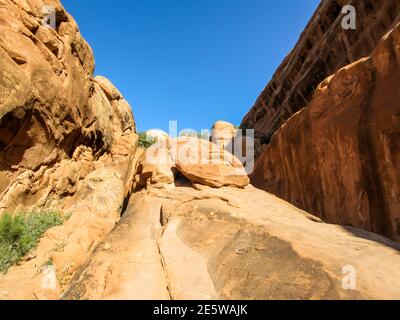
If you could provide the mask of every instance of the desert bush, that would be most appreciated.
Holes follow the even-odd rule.
[[[28,253],[37,247],[39,240],[45,232],[49,229],[62,224],[67,218],[55,211],[42,211],[44,212],[19,213],[14,216],[8,213],[4,213],[0,218],[0,273],[6,273],[11,266],[19,261]]]
[[[143,133],[139,133],[139,137],[138,144],[140,148],[148,149],[146,148],[148,148],[157,142],[157,140],[148,136],[147,136],[145,132],[141,132]]]
[[[205,140],[209,140],[210,136],[210,133],[206,131],[204,132],[197,132],[188,130],[184,130],[180,132],[179,136],[182,137],[191,137]]]

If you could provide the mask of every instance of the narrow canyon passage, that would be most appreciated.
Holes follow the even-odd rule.
[[[185,80],[194,95],[184,100],[185,87],[174,86],[170,72],[162,87],[177,89],[186,109],[179,113],[157,84],[151,70],[176,67],[188,61],[164,60],[166,48],[155,52],[163,68],[151,67],[138,77],[140,85],[131,86],[132,73],[126,72],[134,59],[120,59],[124,69],[114,81],[121,84],[126,97],[107,78],[96,74],[93,50],[83,37],[76,22],[59,0],[0,0],[0,299],[73,300],[88,299],[121,300],[225,300],[400,299],[400,89],[400,6],[398,0],[330,0],[322,1],[293,49],[284,60],[239,127],[230,122],[243,117],[225,98],[221,107],[230,110],[206,110],[218,102],[205,103],[197,110],[194,103],[224,89],[216,85],[208,93],[200,82]],[[136,122],[134,116],[146,109],[152,126],[175,115],[182,115],[197,128],[202,124],[196,110],[206,116],[211,137],[195,132],[175,134],[147,128],[147,121]],[[341,9],[349,1],[357,10],[357,30],[343,30]],[[151,86],[151,97],[161,97],[163,103],[131,106],[126,99],[141,101],[142,83]],[[61,223],[44,223],[25,228],[25,216],[39,217],[50,210]],[[123,50],[123,44],[138,44],[124,37],[118,52],[131,54],[145,50],[139,59],[149,59],[149,51],[139,45],[133,50]],[[52,27],[44,23],[48,17],[43,10],[46,3],[50,3],[57,23]],[[260,60],[268,62],[257,37],[257,52],[243,46],[245,52],[262,53]],[[96,14],[100,8],[81,2],[73,4]],[[235,72],[242,65],[233,63],[226,70],[233,71],[235,79],[249,81]],[[225,86],[228,97],[236,87],[245,95],[244,86]],[[106,31],[131,32],[110,23]],[[28,233],[31,246],[20,251]],[[106,42],[107,54],[99,57],[110,59],[110,44]],[[106,60],[109,70],[115,71],[112,60]],[[253,76],[264,74],[256,66]],[[220,116],[238,118],[218,120]],[[231,77],[220,71],[226,81]],[[353,271],[349,282],[348,270]]]

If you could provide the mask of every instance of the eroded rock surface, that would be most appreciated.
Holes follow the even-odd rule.
[[[170,139],[156,143],[144,152],[139,160],[139,168],[137,181],[143,185],[150,184],[157,185],[174,184],[177,174],[181,174],[194,183],[198,183],[209,186],[218,188],[224,186],[233,186],[241,188],[247,186],[250,181],[242,164],[235,156],[225,150],[223,147],[202,139],[187,137],[182,137],[175,139]]]
[[[328,222],[358,227],[381,234],[396,240],[400,240],[400,97],[398,85],[400,77],[400,24],[384,36],[371,55],[345,67],[329,77],[319,85],[311,102],[283,125],[273,138],[270,144],[257,161],[252,178],[254,185],[274,194],[313,214],[317,215]]]
[[[118,90],[104,77],[93,77],[94,61],[91,49],[82,38],[74,21],[56,0],[0,0],[0,212],[48,208],[59,210],[71,216],[64,224],[46,232],[36,249],[0,278],[0,299],[343,299],[400,299],[400,245],[381,236],[357,229],[326,224],[320,219],[250,185],[241,162],[220,147],[209,142],[191,138],[178,139],[175,147],[155,145],[150,151],[158,150],[161,162],[149,163],[143,159],[144,150],[137,150],[135,124],[130,107]],[[381,190],[385,196],[396,197],[392,172],[397,172],[398,148],[396,93],[398,51],[397,28],[382,43],[372,56],[342,70],[320,86],[314,102],[296,117],[319,117],[329,123],[333,115],[348,120],[347,132],[336,126],[336,138],[347,142],[345,152],[322,139],[332,137],[330,130],[310,138],[322,142],[319,150],[341,154],[362,145],[362,153],[351,153],[353,158],[362,157],[361,165],[369,163],[376,152],[384,152],[386,169],[383,190],[365,180],[351,187],[368,186],[366,191],[360,193],[362,210],[367,204],[365,197]],[[52,5],[56,10],[57,24],[54,30],[42,25],[43,5]],[[343,176],[357,175],[357,161],[351,163],[346,157],[342,162]],[[355,288],[347,291],[343,271],[355,270]],[[359,117],[362,130],[357,131],[360,141],[352,141],[355,127],[351,117]],[[357,112],[345,113],[365,102],[370,113]],[[303,180],[304,186],[314,186],[312,171]],[[376,109],[382,100],[387,106],[387,113],[378,113]],[[278,136],[270,147],[284,145]],[[163,154],[173,163],[165,165]],[[308,122],[295,123],[296,116],[292,123],[301,127]],[[324,162],[315,164],[322,168],[330,164]],[[380,220],[378,226],[386,226],[386,220]],[[378,139],[387,148],[379,149]],[[340,191],[333,182],[332,192]],[[318,108],[325,104],[336,108]],[[274,162],[280,175],[279,162]],[[371,145],[376,149],[364,149]]]
[[[225,187],[217,189],[199,185],[195,188],[183,184],[173,189],[155,189],[151,187],[136,194],[132,197],[126,213],[117,227],[95,251],[88,264],[81,269],[64,295],[63,299],[356,299],[400,299],[400,270],[399,245],[383,237],[355,229],[325,224],[318,219],[267,193],[249,186],[244,189]],[[342,268],[350,266],[356,270],[357,280],[356,290],[344,290]]]
[[[394,22],[398,21],[400,12],[400,4],[398,0],[324,0],[318,7],[293,50],[287,56],[242,122],[242,126],[250,129],[255,128],[256,152],[257,158],[267,146],[275,132],[294,114],[310,102],[318,85],[326,78],[341,68],[363,57],[370,55],[383,35],[390,30]],[[353,5],[356,10],[356,30],[343,30],[342,25],[342,19],[347,15],[342,13],[342,8],[347,5]]]
[[[211,137],[211,141],[216,144],[221,146],[224,148],[231,144],[236,135],[236,131],[237,131],[233,124],[223,121],[218,121],[212,126]]]
[[[131,190],[133,178],[136,146],[135,124],[130,106],[111,82],[102,77],[93,78],[94,62],[92,50],[82,37],[74,20],[57,0],[14,1],[0,0],[0,214],[6,211],[15,212],[43,208],[55,209],[71,216],[64,225],[48,231],[41,241],[36,252],[18,266],[12,267],[6,276],[0,276],[0,298],[48,299],[58,297],[71,278],[106,234],[113,229],[122,212],[125,197]],[[49,273],[44,271],[44,266],[50,259],[53,264],[52,272],[56,273],[57,283],[50,288],[42,285]],[[42,23],[48,11],[44,10],[45,6],[54,7],[56,15],[56,28],[52,29]]]

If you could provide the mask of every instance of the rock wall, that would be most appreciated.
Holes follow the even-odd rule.
[[[91,50],[80,34],[77,25],[56,0],[0,0],[0,216],[5,211],[26,211],[45,208],[57,209],[71,217],[62,225],[48,230],[40,240],[38,247],[0,278],[0,299],[356,299],[400,299],[400,245],[381,236],[349,227],[334,226],[250,185],[242,167],[233,160],[223,161],[216,166],[208,161],[216,156],[221,161],[221,149],[205,153],[200,163],[187,165],[175,157],[177,172],[166,166],[146,165],[143,161],[143,150],[137,150],[137,138],[131,108],[111,82],[103,77],[93,77],[94,61]],[[400,32],[397,28],[380,43],[372,56],[347,67],[322,83],[310,105],[295,116],[277,133],[258,164],[255,176],[263,187],[274,185],[284,196],[295,195],[291,202],[300,199],[311,205],[338,213],[335,217],[350,217],[357,224],[363,222],[375,231],[388,234],[394,230],[398,209],[399,137],[398,80],[400,55]],[[351,265],[357,271],[357,287],[354,291],[343,288],[343,267]],[[56,29],[50,29],[42,25],[44,4],[56,9]],[[191,161],[198,152],[195,147],[180,148]],[[348,207],[349,216],[339,212],[348,201],[354,205]],[[301,190],[314,190],[300,198]],[[298,160],[305,168],[294,167]]]
[[[242,122],[242,126],[255,129],[255,140],[256,158],[260,155],[269,143],[273,135],[287,119],[304,107],[311,101],[314,91],[320,82],[341,68],[365,56],[369,56],[382,36],[386,33],[398,18],[400,11],[400,2],[396,0],[323,0],[308,24],[295,47],[285,59]],[[356,9],[357,17],[357,30],[344,30],[340,24],[344,16],[341,12],[343,7],[349,4],[353,5]]]
[[[82,37],[76,23],[57,0],[0,0],[0,213],[21,211],[25,212],[42,208],[56,209],[71,216],[64,225],[48,232],[41,241],[34,257],[19,266],[12,267],[6,278],[0,277],[0,298],[47,298],[58,297],[59,293],[94,248],[114,226],[119,219],[123,210],[124,200],[131,190],[134,171],[136,144],[135,124],[130,106],[114,86],[106,78],[93,76],[94,62],[92,50]],[[54,270],[58,280],[57,287],[44,291],[42,284],[45,273],[41,268],[50,258],[53,262]],[[55,9],[55,29],[47,27],[43,22],[47,14],[46,5]]]
[[[148,182],[131,196],[124,215],[116,226],[96,249],[86,264],[77,272],[61,298],[69,300],[121,299],[188,300],[230,299],[234,300],[311,299],[398,299],[400,295],[400,244],[381,236],[354,228],[327,224],[313,216],[268,193],[248,185],[239,187],[208,184],[208,180],[198,180],[182,174],[172,174],[172,184],[163,161],[151,165],[141,162],[142,170],[137,170],[138,180]],[[189,148],[184,152],[193,167],[193,173],[203,168],[202,175],[226,180],[225,170],[207,170],[205,158],[193,161],[196,150]],[[344,285],[343,270],[353,267],[356,273],[356,288],[350,290]],[[180,142],[193,143],[194,139],[185,137]],[[158,152],[160,160],[165,158],[166,147],[163,152]],[[221,162],[220,167],[230,168],[230,164]],[[145,153],[154,154],[150,147]],[[212,164],[208,164],[208,169],[215,168]],[[178,157],[177,164],[184,159]]]
[[[276,133],[267,147],[258,160],[252,178],[254,185],[271,192],[303,209],[322,218],[328,222],[358,227],[388,236],[393,239],[400,240],[400,93],[399,89],[400,71],[400,24],[386,34],[378,44],[370,57],[366,57],[343,68],[322,82],[318,87],[310,103],[303,109],[290,118]]]

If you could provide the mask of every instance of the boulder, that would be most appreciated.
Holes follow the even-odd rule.
[[[173,184],[178,171],[188,179],[193,182],[218,188],[224,186],[235,186],[241,188],[249,184],[249,179],[244,169],[242,164],[236,157],[212,143],[201,139],[188,137],[180,137],[180,138],[161,141],[152,146],[144,152],[139,162],[141,165],[141,169],[140,173],[143,180],[147,181],[151,184]]]
[[[108,99],[112,101],[113,100],[119,100],[123,98],[122,95],[116,87],[106,78],[102,76],[96,76],[94,80],[102,89],[107,96]]]
[[[213,142],[224,147],[226,145],[232,143],[232,139],[235,137],[236,133],[236,129],[234,125],[230,123],[223,121],[217,121],[212,127],[211,137]]]
[[[176,165],[174,159],[172,158],[169,140],[164,140],[156,143],[146,150],[142,155],[139,160],[139,166],[140,168],[138,174],[140,175],[140,179],[145,185],[148,183],[153,185],[157,185],[174,184],[175,180],[174,171],[176,171]]]
[[[219,188],[223,186],[233,186],[242,188],[248,185],[250,181],[242,164],[235,156],[216,145],[210,142],[201,139],[191,138],[178,139],[177,144],[176,167],[184,176],[193,182],[213,187]]]

